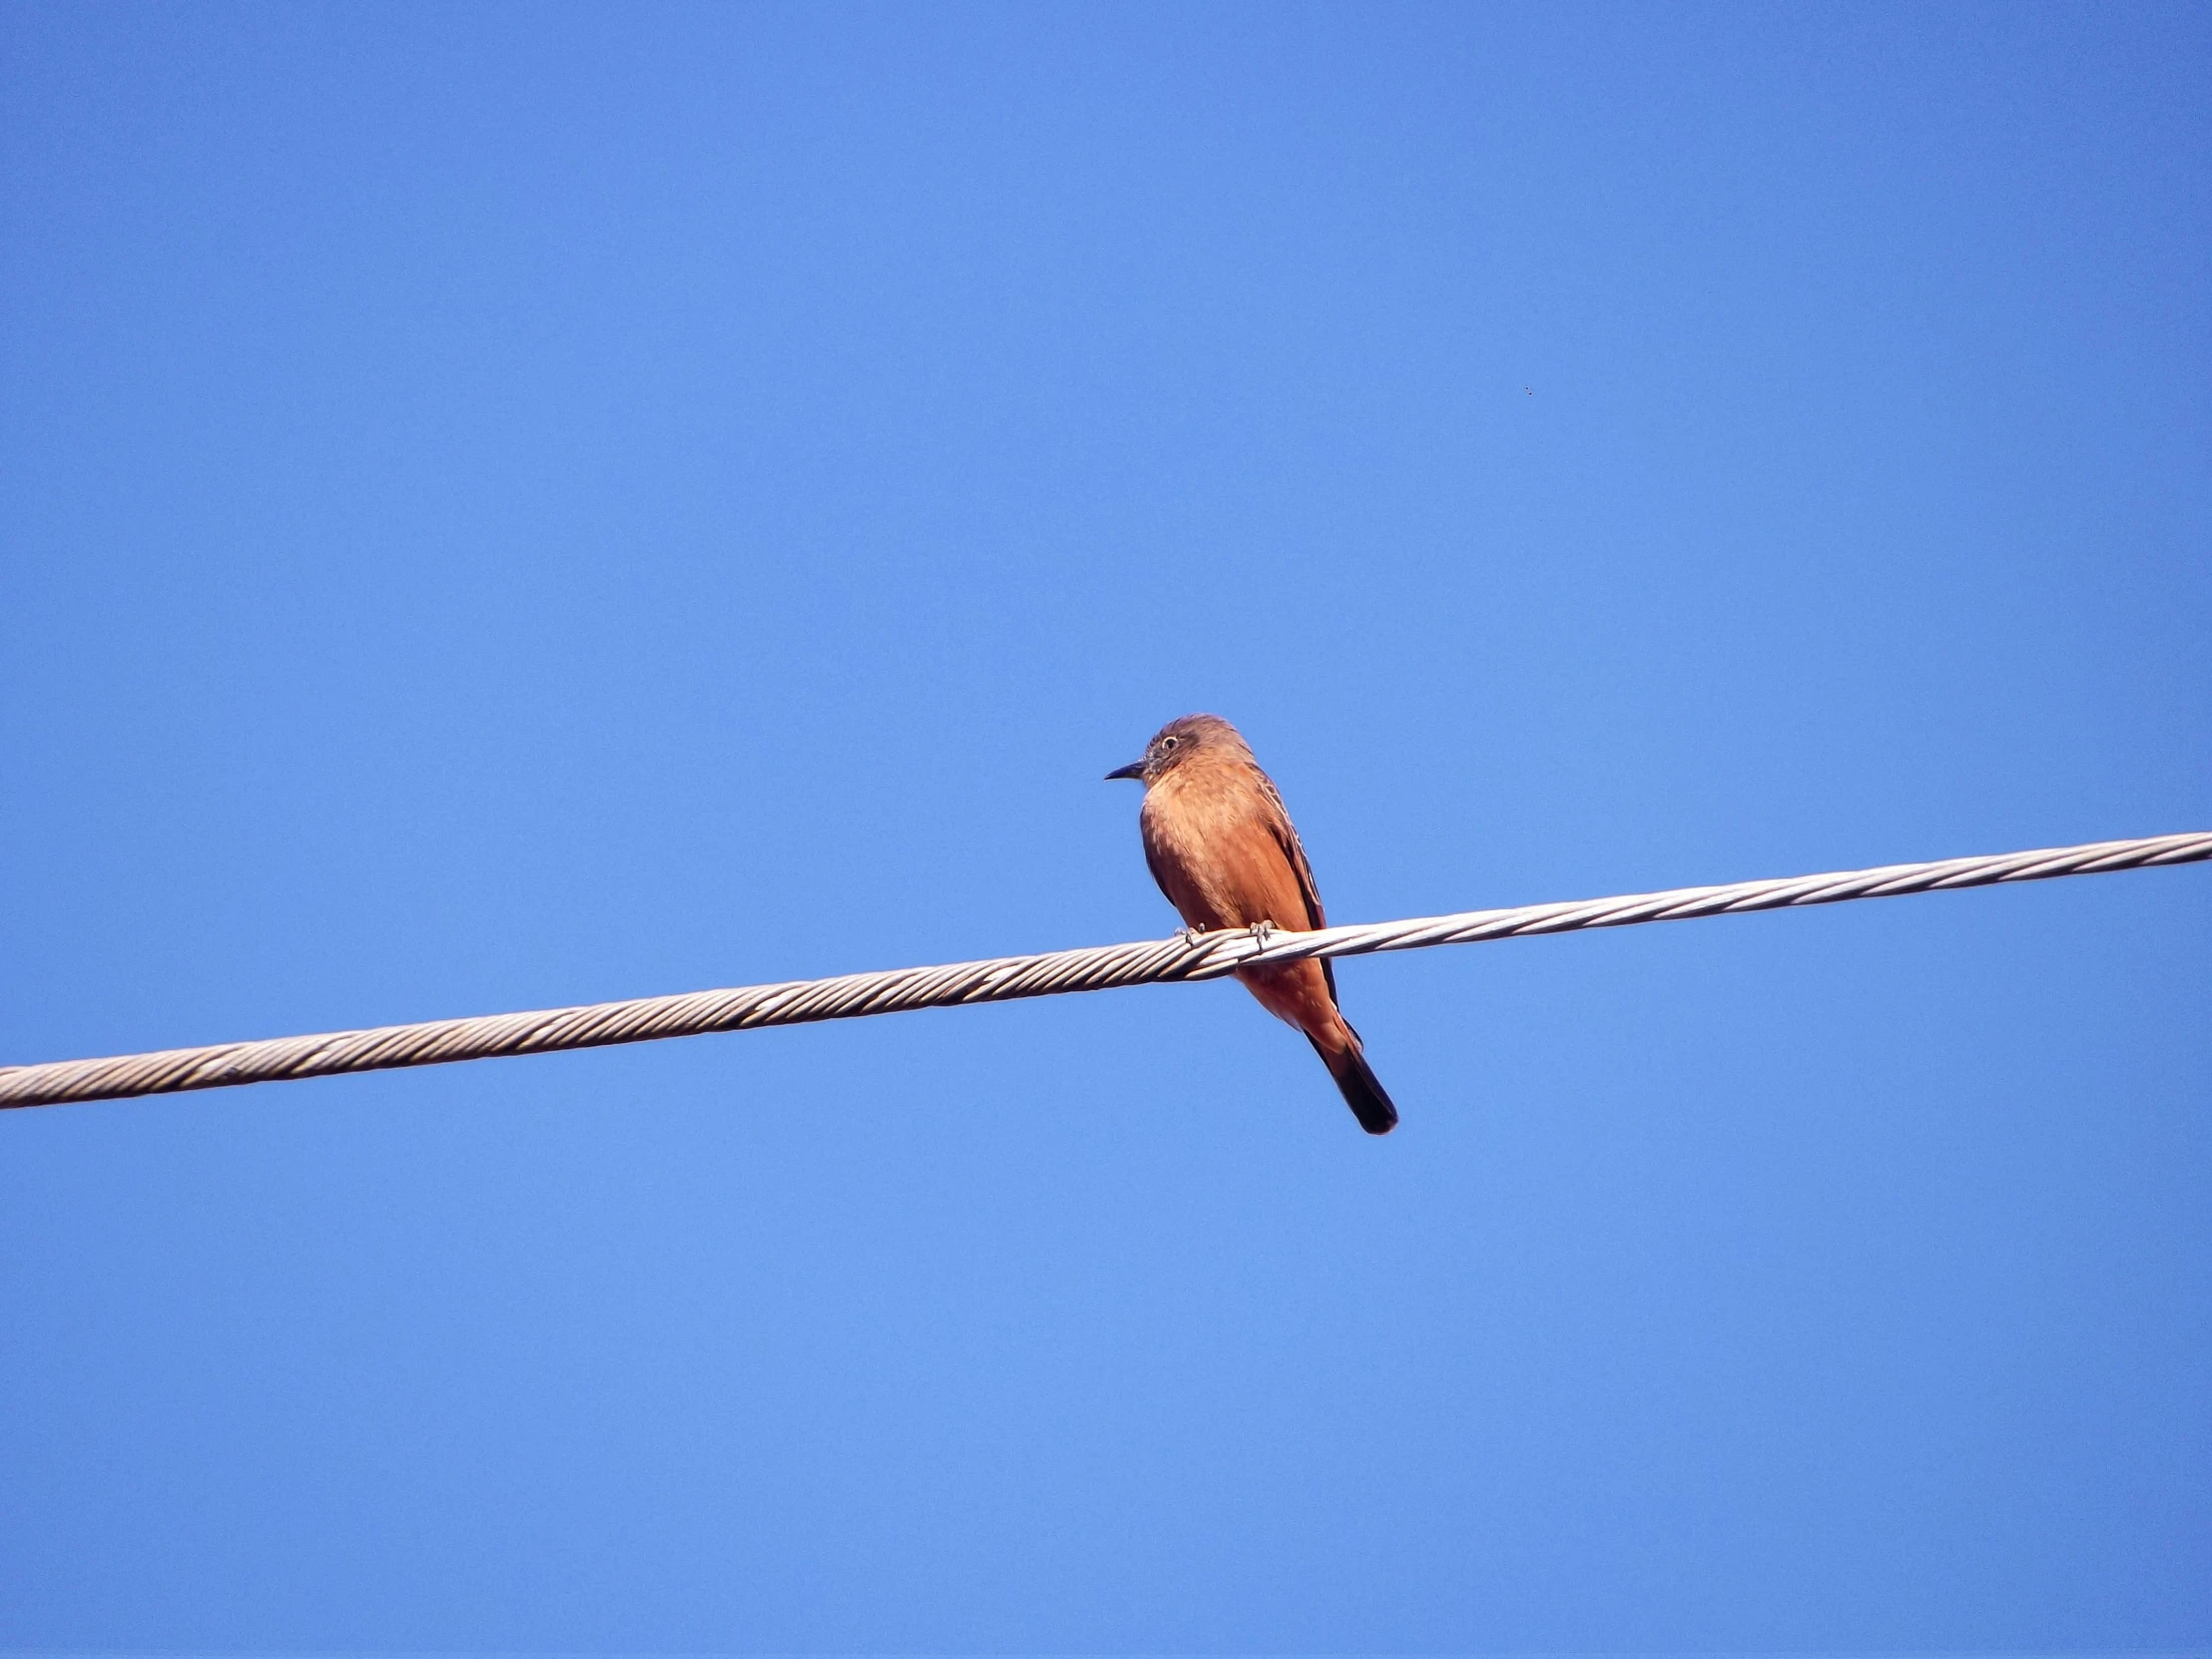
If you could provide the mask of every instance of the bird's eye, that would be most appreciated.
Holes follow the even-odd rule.
[[[1170,736],[1162,740],[1161,747],[1163,751],[1173,750],[1179,745],[1178,737]]]

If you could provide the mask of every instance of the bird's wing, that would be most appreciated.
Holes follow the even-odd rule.
[[[1306,910],[1308,930],[1318,930],[1327,926],[1325,911],[1306,851],[1273,781],[1263,772],[1258,772],[1259,781],[1269,807],[1269,827],[1295,873]],[[1321,964],[1332,1002],[1338,1002],[1333,961],[1322,957]]]

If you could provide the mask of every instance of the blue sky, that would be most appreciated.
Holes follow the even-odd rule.
[[[1238,721],[1282,786],[1340,921],[2212,827],[2212,12],[2203,7],[91,7],[14,4],[0,32],[0,1060],[55,1059],[1162,935],[1174,924],[1138,852],[1133,787],[1099,782],[1169,716],[1206,708]],[[1404,1127],[1361,1136],[1305,1045],[1231,985],[1176,987],[5,1117],[0,1148],[0,1647],[337,1651],[2021,1651],[2212,1647],[2212,875],[2197,868],[1353,962],[1340,982]]]

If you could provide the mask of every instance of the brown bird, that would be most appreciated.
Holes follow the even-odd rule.
[[[1272,925],[1304,931],[1326,926],[1324,910],[1305,851],[1276,788],[1234,726],[1219,717],[1199,713],[1173,721],[1152,738],[1142,759],[1107,775],[1108,779],[1137,779],[1147,787],[1139,822],[1147,862],[1157,882],[1192,930]],[[1332,963],[1313,959],[1236,971],[1266,1009],[1300,1029],[1314,1045],[1363,1128],[1375,1136],[1388,1133],[1397,1123],[1396,1109],[1364,1058],[1362,1039],[1340,1013]]]

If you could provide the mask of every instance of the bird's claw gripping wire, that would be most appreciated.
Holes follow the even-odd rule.
[[[1265,949],[1278,928],[1272,920],[1263,920],[1242,929],[1251,939],[1257,949]],[[1216,936],[1196,926],[1187,925],[1176,930],[1174,937],[1188,948],[1199,948]]]

